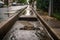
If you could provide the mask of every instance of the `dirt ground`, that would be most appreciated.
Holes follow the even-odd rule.
[[[49,13],[45,12],[42,12],[42,13],[38,11],[38,12],[41,16],[51,27],[52,29],[53,27],[53,29],[60,39],[60,20],[57,20],[56,18],[48,16],[47,14]]]
[[[41,16],[48,24],[54,28],[60,28],[60,20],[57,20],[56,18],[48,16],[47,14],[49,13],[45,12],[41,12],[43,13],[38,12]]]

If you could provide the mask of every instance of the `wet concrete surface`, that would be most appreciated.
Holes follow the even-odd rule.
[[[42,25],[37,21],[32,21],[34,22],[28,21],[16,21],[16,22],[13,26],[12,28],[6,35],[3,39],[4,40],[41,40],[39,39],[44,40],[49,40],[47,39],[51,40],[48,38],[49,36],[46,38],[46,33],[42,32],[44,33],[41,34],[41,31],[43,30],[42,27]],[[37,31],[39,31],[41,36],[39,37],[36,35],[38,34]],[[40,29],[38,30],[37,29],[35,30],[32,29],[32,27],[35,28],[39,28],[40,26]],[[24,28],[25,27],[27,28],[25,30],[23,29],[22,30],[19,28]],[[26,27],[27,25],[29,27]],[[41,37],[43,36],[44,36],[45,37]],[[29,26],[30,25],[32,26]]]
[[[38,22],[33,22],[21,21],[17,21],[13,26],[12,28],[7,34],[3,40],[39,40],[37,36],[35,35],[36,31],[34,30],[20,30],[20,28],[24,28],[25,25],[32,25],[32,26],[36,25],[37,27],[36,23]]]
[[[35,13],[33,13],[32,8],[31,10],[30,6],[29,4],[27,8],[26,8],[24,13],[21,13],[23,14],[19,16],[22,17],[29,17],[27,18],[32,17],[36,17]]]
[[[11,29],[5,36],[3,39],[4,40],[51,40],[49,36],[45,31],[43,27],[42,22],[41,24],[38,20],[34,21],[30,21],[24,20],[26,21],[22,20],[17,20],[16,22]],[[31,10],[29,6],[28,5],[27,10],[30,10],[28,11],[27,12],[24,16],[22,15],[19,16],[22,17],[30,17],[28,16],[32,17],[30,16],[36,17],[36,15],[34,14],[31,15],[30,13],[33,13],[29,11]],[[29,20],[30,20],[30,19],[29,18]],[[39,30],[38,31],[38,29],[39,29]]]
[[[0,24],[4,23],[4,22],[16,14],[17,11],[22,9],[28,6],[26,5],[22,5],[24,6],[15,6],[5,7],[7,8],[3,7],[5,8],[0,8]]]

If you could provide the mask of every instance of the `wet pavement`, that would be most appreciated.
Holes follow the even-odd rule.
[[[21,20],[17,20],[13,26],[12,26],[11,30],[7,33],[3,39],[4,40],[51,40],[50,36],[48,34],[43,27],[43,24],[38,21],[39,20],[35,21],[28,21],[24,20],[26,21]],[[28,8],[30,8],[28,5],[27,10],[29,10],[25,12],[28,12],[23,16],[22,16],[23,14],[18,16],[22,17],[21,16],[23,17],[27,17],[31,16],[36,17],[35,14],[34,14],[31,12],[29,11],[32,11]],[[32,13],[32,15],[30,14]],[[30,18],[29,20],[31,20]]]
[[[19,16],[22,17],[36,17],[35,13],[33,13],[31,7],[30,9],[30,4],[25,10],[25,12]]]
[[[5,21],[15,15],[17,11],[26,7],[28,6],[26,5],[22,6],[13,6],[4,8],[0,8],[0,23],[4,22]]]
[[[48,39],[50,40],[49,36],[47,37],[46,32],[43,32],[43,28],[42,27],[43,25],[38,22],[38,21],[33,21],[32,23],[31,21],[16,21],[16,23],[13,25],[12,29],[6,35],[3,40],[48,40]],[[37,36],[38,33],[38,31],[40,32],[40,37]],[[31,26],[29,26],[30,24]],[[35,28],[34,30],[33,28]],[[37,28],[39,28],[39,30]],[[23,28],[23,29],[20,29]],[[43,35],[41,36],[41,35]],[[42,33],[42,34],[41,34]],[[43,37],[42,37],[43,36]],[[47,37],[47,38],[46,37]]]
[[[35,34],[37,32],[35,30],[20,30],[20,28],[24,28],[25,24],[27,25],[27,23],[29,23],[29,25],[31,25],[30,23],[32,23],[31,21],[30,23],[26,21],[17,21],[11,30],[9,31],[5,38],[4,38],[4,40],[15,40],[16,39],[16,40],[38,40],[38,37]],[[33,22],[34,25],[31,26],[34,26],[36,24],[36,22]],[[13,37],[14,35],[16,38]],[[11,39],[12,36],[12,39]],[[35,24],[34,23],[35,23]]]

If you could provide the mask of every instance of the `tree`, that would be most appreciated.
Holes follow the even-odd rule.
[[[7,6],[9,4],[8,0],[4,0],[4,2]]]
[[[12,1],[15,2],[15,0]]]
[[[27,3],[27,0],[18,0],[18,3]]]
[[[38,0],[36,1],[37,3],[36,7],[37,5],[37,9],[40,9],[48,11],[49,4],[49,0]]]
[[[52,16],[53,10],[53,0],[50,0],[49,3],[49,16]]]
[[[60,14],[60,0],[53,0],[53,8],[54,12],[59,12]]]
[[[32,4],[32,0],[29,0],[29,4]]]
[[[34,7],[34,4],[35,0],[29,0],[29,4],[33,7]]]

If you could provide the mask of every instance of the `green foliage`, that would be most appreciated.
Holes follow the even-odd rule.
[[[12,1],[15,2],[15,0]]]
[[[27,3],[27,0],[18,0],[18,3]]]
[[[60,20],[60,0],[53,0],[53,11],[54,13],[52,15],[59,20]]]
[[[58,19],[59,21],[60,19],[60,13],[54,13],[53,16],[54,17]]]
[[[29,3],[32,4],[32,2],[36,1],[34,0],[29,0]]]
[[[4,4],[8,6],[9,2],[8,4],[8,0],[5,0]]]
[[[32,2],[32,0],[29,0],[30,5]]]
[[[48,10],[49,2],[49,0],[37,0],[37,8],[39,9]]]
[[[53,0],[53,12],[55,12],[51,15],[58,19],[60,20],[60,0]],[[36,0],[37,2],[37,9],[41,9],[45,11],[48,11],[49,5],[49,0]]]
[[[53,6],[54,12],[60,12],[60,0],[53,0]]]

